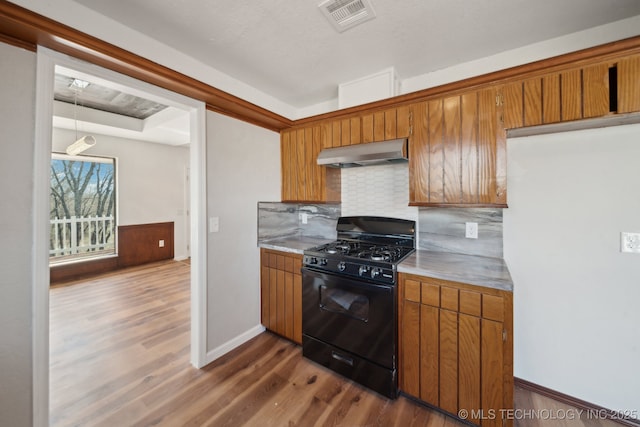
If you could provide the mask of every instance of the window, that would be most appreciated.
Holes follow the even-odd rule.
[[[115,206],[116,208],[115,159],[111,158],[80,156],[72,156],[52,153],[50,184],[51,193],[50,200],[50,236],[49,255],[50,263],[55,263],[85,258],[115,254],[116,229]]]

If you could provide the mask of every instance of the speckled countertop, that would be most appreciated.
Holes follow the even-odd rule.
[[[418,250],[403,261],[398,267],[398,272],[420,275],[434,278],[459,282],[507,291],[513,291],[513,283],[507,265],[503,259],[451,253]]]
[[[284,252],[302,254],[304,250],[327,243],[334,241],[336,239],[327,239],[320,237],[313,237],[297,235],[290,236],[284,236],[261,241],[258,246],[262,248],[277,250]]]
[[[438,279],[454,281],[480,286],[508,291],[513,291],[513,283],[507,265],[503,259],[451,253],[418,250],[403,261],[398,267],[398,272],[420,275]],[[259,247],[293,253],[302,254],[304,250],[335,240],[307,236],[293,235],[266,240],[259,243]]]

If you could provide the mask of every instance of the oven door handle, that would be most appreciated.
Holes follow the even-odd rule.
[[[332,351],[331,355],[333,359],[334,359],[341,362],[353,367],[355,361],[351,358],[340,354],[335,351]]]

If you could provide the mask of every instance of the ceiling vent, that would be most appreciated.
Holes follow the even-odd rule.
[[[342,32],[357,25],[372,19],[376,16],[372,6],[369,0],[326,0],[318,5],[321,11],[338,32]]]

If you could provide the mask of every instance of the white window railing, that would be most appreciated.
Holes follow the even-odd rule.
[[[96,252],[115,251],[115,221],[113,216],[91,217],[80,217],[72,216],[69,218],[55,218],[50,220],[51,227],[50,234],[50,247],[49,254],[50,258],[59,257],[67,257],[77,255],[89,255]]]

